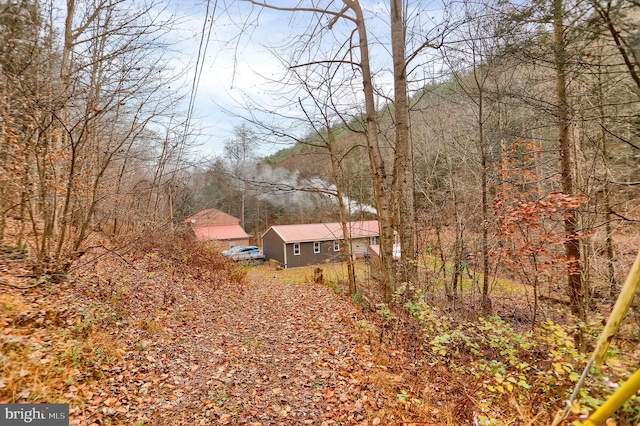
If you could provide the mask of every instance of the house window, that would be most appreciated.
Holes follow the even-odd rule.
[[[231,247],[229,248],[232,248],[236,246],[236,243],[234,242],[230,242],[229,246]]]
[[[314,253],[320,253],[320,242],[314,242]]]
[[[377,245],[378,243],[378,237],[376,236],[370,238],[370,245]]]
[[[337,240],[335,243],[334,241],[334,252],[336,252],[340,250],[340,244]]]
[[[300,255],[300,244],[298,243],[294,243],[294,255]]]

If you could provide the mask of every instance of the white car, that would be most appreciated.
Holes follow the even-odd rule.
[[[237,246],[222,252],[223,255],[232,259],[236,261],[254,261],[260,264],[265,261],[265,257],[262,253],[257,246]]]

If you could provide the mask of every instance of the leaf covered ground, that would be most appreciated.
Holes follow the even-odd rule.
[[[266,266],[249,269],[247,278],[235,269],[215,274],[203,266],[165,256],[161,250],[107,257],[81,270],[67,282],[46,284],[27,290],[4,288],[0,304],[2,324],[0,402],[70,402],[72,425],[130,424],[181,425],[203,424],[276,425],[346,425],[441,424],[436,410],[426,410],[423,402],[414,397],[405,373],[413,361],[405,359],[404,350],[382,344],[375,320],[366,319],[362,309],[326,285],[280,279],[278,272]]]

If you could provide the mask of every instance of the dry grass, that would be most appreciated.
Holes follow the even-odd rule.
[[[2,310],[2,321],[5,325],[1,334],[0,379],[0,402],[5,403],[44,401],[54,403],[72,402],[78,398],[80,389],[75,386],[78,380],[87,380],[100,377],[99,363],[102,358],[116,356],[113,349],[117,347],[109,336],[98,330],[87,330],[70,321],[72,325],[60,322],[60,311],[45,304],[25,301],[23,296],[18,294],[4,294],[0,303]]]
[[[347,288],[348,278],[347,267],[347,263],[327,263],[323,264],[303,267],[278,270],[272,273],[284,282],[292,284],[310,283],[314,282],[314,270],[320,267],[323,271],[323,279],[324,283],[337,286],[341,290]],[[371,283],[373,279],[370,265],[362,261],[355,262],[356,282],[365,288],[367,282]],[[270,266],[262,266],[266,271],[273,270]]]
[[[0,313],[4,316],[3,321],[5,321],[1,326],[6,326],[8,322],[5,322],[14,316],[26,310],[27,308],[21,298],[14,295],[8,294],[0,294]]]

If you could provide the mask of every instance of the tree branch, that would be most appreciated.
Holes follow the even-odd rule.
[[[12,284],[9,283],[2,280],[0,280],[0,285],[1,285],[12,288],[21,290],[25,290],[33,288],[38,286],[44,283],[46,281],[40,281],[32,285],[28,286],[20,286]]]
[[[361,65],[357,62],[345,60],[323,60],[319,61],[315,61],[298,64],[289,66],[290,69],[298,68],[312,65],[331,64],[343,64],[355,66],[359,68]]]
[[[610,135],[621,141],[631,146],[636,149],[640,150],[640,146],[638,146],[634,144],[630,141],[625,139],[618,135],[612,132],[604,126],[600,125],[603,130]]]
[[[626,221],[631,222],[640,222],[640,220],[635,219],[631,219],[624,216],[616,212],[611,209],[610,212],[612,214]]]
[[[608,10],[604,9],[596,0],[593,4],[598,13],[603,20],[612,36],[613,39],[628,69],[630,75],[636,84],[636,85],[640,90],[640,75],[636,69],[636,65],[631,60],[625,48],[626,42],[620,33],[615,27]]]
[[[284,7],[272,5],[265,2],[261,2],[254,0],[241,0],[257,6],[264,7],[269,9],[281,11],[296,12],[309,12],[329,15],[333,17],[329,24],[329,30],[335,23],[339,18],[344,18],[351,21],[355,23],[357,22],[355,18],[345,15],[346,9],[350,8],[347,4],[340,12],[335,12],[324,9],[315,8],[311,7]]]

